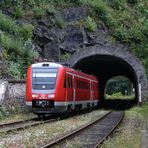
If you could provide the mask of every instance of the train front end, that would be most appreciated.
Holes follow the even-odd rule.
[[[42,115],[53,113],[55,112],[54,103],[56,95],[56,83],[59,69],[61,65],[54,63],[45,62],[43,63],[32,64],[28,69],[27,73],[26,88],[26,105],[31,108],[33,112],[39,116]]]

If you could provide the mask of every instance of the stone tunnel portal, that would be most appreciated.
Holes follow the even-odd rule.
[[[127,78],[132,82],[135,89],[135,98],[133,102],[133,103],[137,104],[139,100],[139,83],[142,83],[142,89],[143,101],[147,93],[147,80],[143,66],[142,66],[137,58],[128,51],[119,48],[114,50],[109,49],[111,48],[105,47],[105,48],[94,46],[96,47],[88,48],[86,49],[81,51],[74,54],[68,62],[73,68],[78,69],[86,73],[91,74],[97,76],[99,83],[100,99],[101,101],[105,100],[105,88],[108,80],[112,78],[113,77],[119,76],[123,76]]]
[[[72,68],[79,69],[84,72],[90,74],[94,75],[98,77],[99,84],[100,96],[101,99],[105,99],[105,87],[108,80],[113,77],[118,76],[124,76],[128,78],[133,84],[136,90],[137,88],[137,79],[135,74],[134,71],[131,66],[126,63],[122,60],[113,56],[103,55],[92,55],[94,56],[89,56],[77,62]],[[135,98],[135,102],[136,104],[137,100],[138,97]],[[135,94],[136,96],[139,94]]]

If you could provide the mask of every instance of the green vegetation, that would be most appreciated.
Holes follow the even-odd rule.
[[[106,87],[106,99],[134,99],[135,97],[135,92],[134,92],[135,90],[133,86],[133,85],[130,80],[125,77],[121,76],[116,76],[118,77],[113,77],[112,79],[108,80]]]
[[[110,99],[114,97],[117,99],[124,98],[132,98],[134,97],[134,93],[135,89],[132,83],[128,78],[121,76],[117,76],[115,77],[114,77],[109,80],[108,81],[106,85],[106,92],[107,96],[105,96],[109,99],[110,97]]]
[[[7,112],[5,107],[0,106],[0,120],[4,120],[7,115]]]
[[[124,95],[120,93],[122,92],[117,92],[119,93],[115,93],[111,95],[106,94],[106,99],[135,99],[135,95]]]
[[[134,117],[138,118],[147,123],[147,127],[148,125],[148,103],[145,104],[144,103],[142,107],[135,107],[133,108],[128,111],[127,112],[127,116],[129,117],[136,116]]]
[[[36,18],[40,18],[45,15],[45,11],[42,7],[38,6],[36,7],[34,7],[33,10]]]
[[[4,59],[5,58],[8,62],[9,66],[8,66],[6,71],[8,72],[12,72],[10,76],[11,76],[18,79],[23,78],[25,71],[24,67],[30,64],[31,63],[33,58],[38,55],[37,53],[32,51],[32,39],[33,34],[32,32],[33,28],[32,24],[16,24],[15,20],[7,16],[0,11],[0,43],[4,49],[2,54]],[[19,65],[21,66],[18,66]]]
[[[139,57],[145,66],[148,76],[148,59],[147,61],[148,53],[148,46],[147,42],[148,38],[148,4],[147,0],[138,1],[136,0],[105,0],[107,1],[99,0],[90,0],[92,1],[86,0],[80,0],[79,3],[92,8],[91,12],[95,12],[96,21],[98,18],[103,21],[110,31],[110,36],[114,37],[116,40],[125,44],[129,45],[133,52],[134,53]]]
[[[0,120],[0,124],[5,123],[14,122],[22,120],[24,120],[36,117],[34,114],[28,112],[26,113],[16,113],[15,115],[15,113],[7,115],[6,116],[6,112],[5,110],[5,114],[2,119],[1,117]],[[1,112],[1,107],[0,110]]]
[[[55,19],[55,22],[58,27],[62,29],[63,27],[64,29],[65,23],[61,16],[59,15],[57,15]]]
[[[95,21],[90,17],[88,16],[85,22],[85,27],[90,31],[96,31],[97,27],[97,25]]]

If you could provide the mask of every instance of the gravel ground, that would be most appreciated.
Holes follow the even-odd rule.
[[[17,147],[22,148],[26,147],[31,148],[35,148],[39,147],[45,143],[53,138],[57,137],[58,135],[63,134],[69,131],[77,128],[93,120],[102,116],[108,112],[109,111],[98,110],[96,110],[89,113],[73,117],[62,120],[57,121],[53,123],[46,124],[40,125],[36,127],[32,127],[31,129],[27,129],[23,131],[19,131],[18,133],[13,133],[8,135],[2,134],[4,135],[0,135],[0,147],[7,148],[15,148]]]

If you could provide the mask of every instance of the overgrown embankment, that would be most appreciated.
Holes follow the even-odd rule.
[[[136,55],[140,58],[145,67],[148,75],[148,46],[147,42],[148,38],[148,4],[147,0],[105,0],[75,0],[77,1],[69,0],[2,0],[0,3],[0,59],[3,61],[2,64],[3,69],[0,73],[0,77],[12,77],[17,79],[24,78],[26,67],[35,60],[42,60],[45,58],[51,61],[59,61],[66,60],[72,53],[81,48],[85,44],[102,44],[111,43],[109,44],[119,43],[123,44],[131,50]]]

